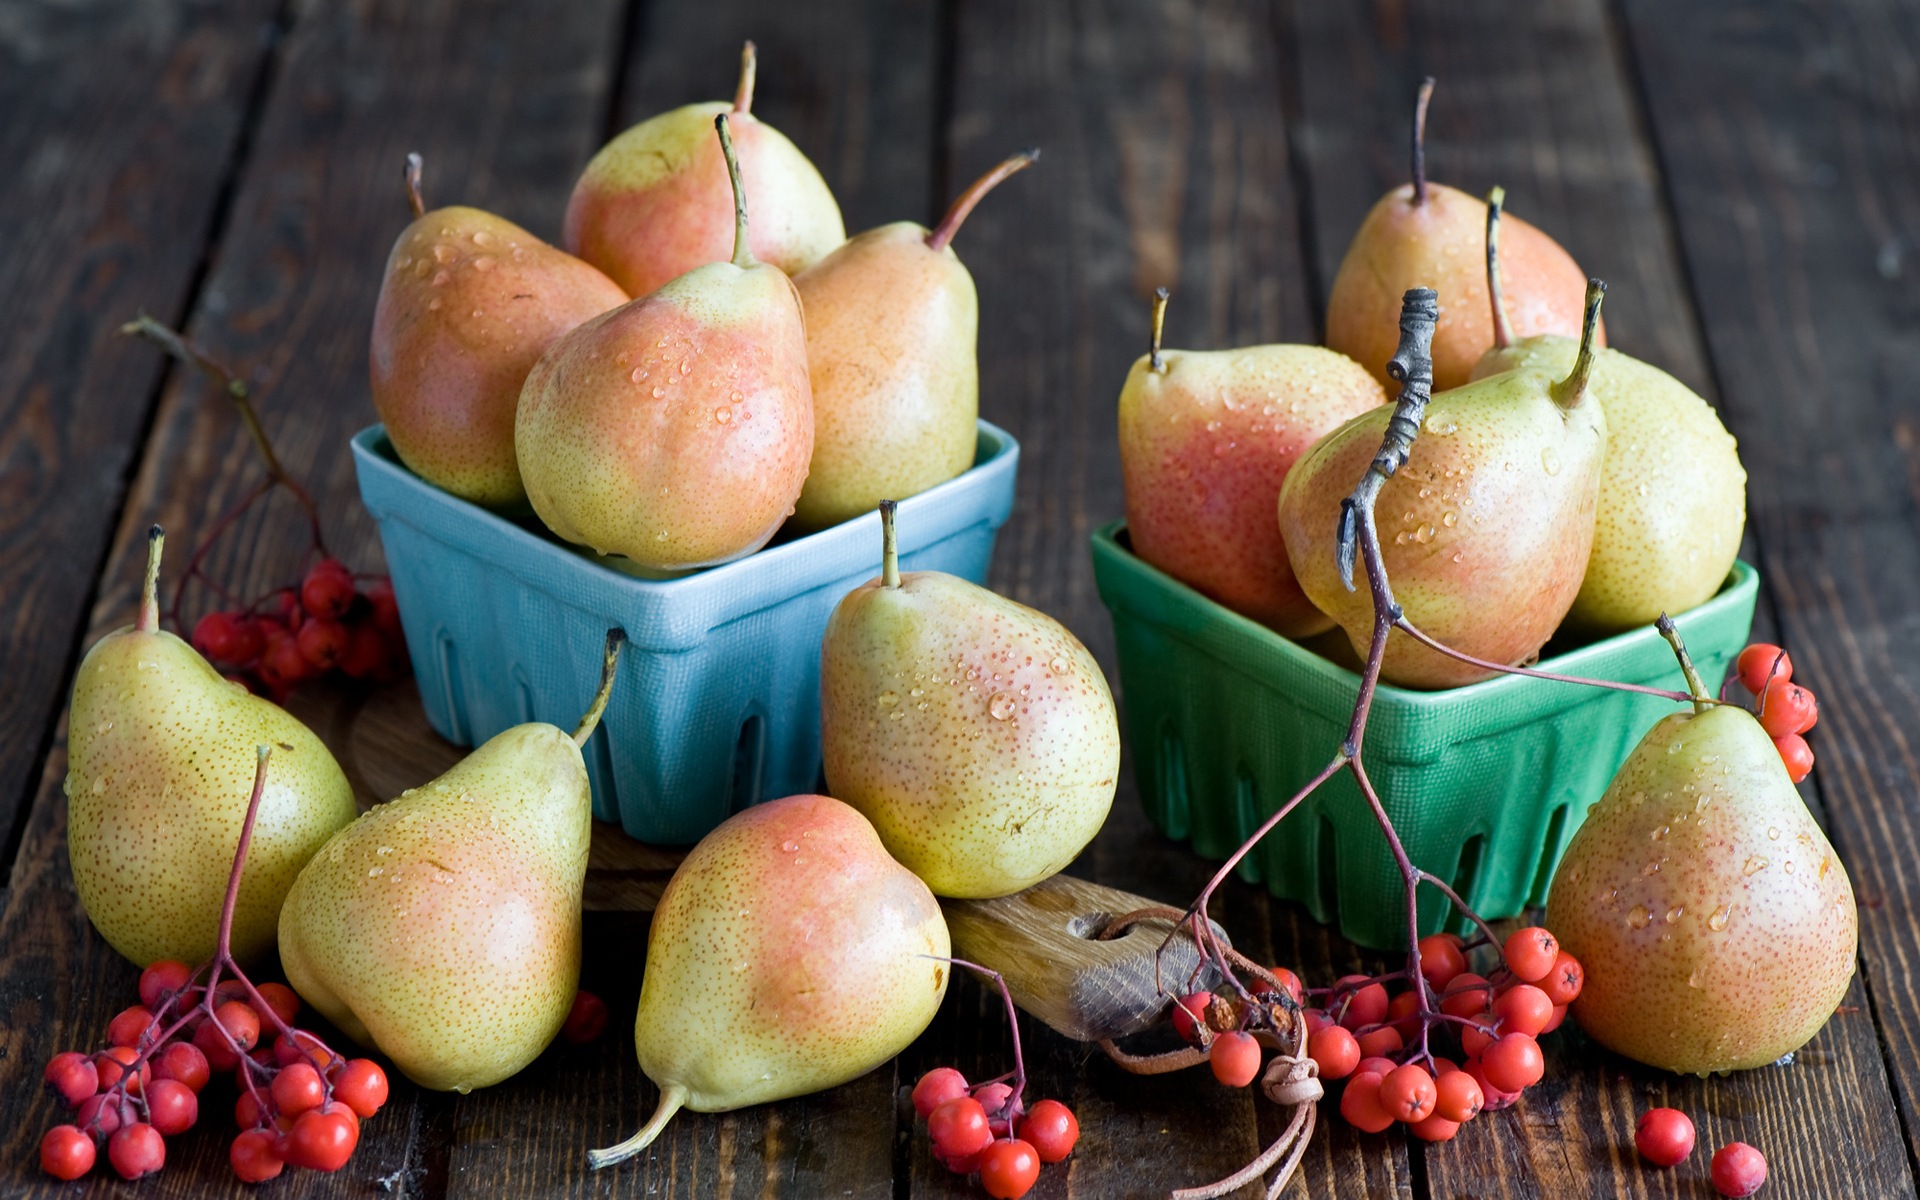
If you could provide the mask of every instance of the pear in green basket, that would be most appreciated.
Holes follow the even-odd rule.
[[[1582,353],[1565,379],[1535,369],[1510,372],[1432,396],[1408,458],[1377,495],[1376,514],[1381,550],[1396,599],[1416,629],[1461,652],[1505,666],[1532,660],[1560,624],[1585,575],[1593,537],[1599,476],[1607,438],[1606,420],[1588,387],[1603,284],[1591,281]],[[1279,518],[1291,565],[1306,595],[1343,629],[1363,657],[1373,633],[1372,595],[1356,570],[1356,587],[1346,587],[1335,559],[1343,502],[1377,455],[1394,408],[1382,406],[1324,437],[1293,466],[1280,493]],[[1396,629],[1389,638],[1380,678],[1406,688],[1445,688],[1476,682],[1493,672],[1442,654]]]
[[[1570,1011],[1588,1035],[1621,1054],[1674,1072],[1703,1074],[1766,1065],[1799,1048],[1817,1033],[1840,1003],[1855,969],[1857,913],[1847,871],[1791,783],[1778,749],[1753,715],[1736,705],[1712,703],[1667,620],[1661,619],[1697,699],[1692,711],[1665,716],[1643,737],[1573,838],[1552,881],[1545,923],[1585,968],[1585,984]]]
[[[595,1169],[623,1161],[649,1146],[681,1107],[714,1113],[823,1090],[865,1074],[902,1051],[926,1029],[939,1007],[949,978],[949,935],[940,907],[923,882],[888,856],[867,820],[838,800],[816,795],[796,795],[754,806],[728,819],[695,846],[670,880],[654,913],[635,1025],[636,1053],[642,1070],[661,1090],[655,1113],[640,1131],[618,1146],[588,1154]]]
[[[610,632],[598,692],[573,735],[539,721],[516,726],[491,738],[443,775],[371,810],[332,838],[299,875],[280,917],[280,958],[290,984],[318,1012],[360,1043],[376,1047],[422,1087],[463,1093],[498,1082],[518,1072],[544,1049],[563,1024],[578,987],[584,885],[591,829],[591,794],[581,748],[597,725],[613,684],[622,634]]]
[[[882,498],[905,499],[960,474],[974,463],[979,405],[976,348],[978,305],[972,277],[953,250],[950,241],[977,202],[1000,181],[1037,160],[1038,150],[1010,157],[962,193],[933,232],[913,221],[892,222],[854,237],[793,279],[804,306],[815,424],[812,463],[791,524],[800,531],[815,531],[872,511]]]
[[[715,115],[726,114],[732,123],[755,220],[751,246],[753,256],[791,275],[808,267],[845,241],[844,223],[834,198],[816,168],[785,136],[750,113],[756,73],[756,47],[748,41],[743,48],[740,77],[734,101],[690,104],[650,118],[618,135],[594,156],[576,184],[565,215],[564,242],[568,250],[604,271],[630,294],[640,298],[703,264],[727,260],[734,244],[734,227],[728,218],[729,171],[711,135]]]
[[[1606,414],[1609,440],[1602,468],[1593,547],[1585,577],[1567,616],[1570,626],[1607,634],[1647,624],[1663,613],[1681,613],[1711,598],[1721,588],[1736,558],[1744,527],[1746,478],[1734,440],[1707,402],[1666,372],[1611,348],[1596,353],[1590,389]],[[1577,358],[1578,342],[1552,333],[1516,339],[1503,305],[1499,234],[1503,193],[1497,187],[1489,200],[1486,237],[1488,285],[1495,330],[1494,347],[1473,367],[1473,379],[1522,368],[1565,374]]]
[[[68,854],[79,898],[91,921],[116,951],[143,967],[162,958],[198,964],[210,957],[258,762],[258,745],[272,745],[274,769],[267,780],[239,890],[232,929],[231,951],[242,963],[256,963],[271,953],[284,897],[301,869],[334,832],[354,820],[356,809],[351,786],[326,746],[293,715],[222,676],[184,640],[159,628],[157,585],[164,537],[156,525],[149,532],[147,570],[136,624],[106,635],[89,650],[76,674],[71,702],[66,793],[69,798]]]
[[[533,509],[556,535],[600,553],[622,555],[647,570],[681,570],[732,561],[763,546],[792,512],[806,477],[813,444],[813,416],[804,319],[795,286],[778,268],[756,260],[748,248],[748,212],[726,114],[714,119],[721,154],[735,171],[733,260],[709,261],[643,297],[588,321],[559,339],[531,371],[520,397],[514,428],[518,462]]]
[[[1120,741],[1114,705],[1101,669],[1077,638],[1052,618],[950,574],[898,571],[891,501],[883,504],[883,575],[848,593],[830,617],[821,648],[822,757],[829,791],[871,819],[888,851],[942,896],[975,899],[1007,895],[1055,874],[1072,860],[1103,825],[1117,785]]]

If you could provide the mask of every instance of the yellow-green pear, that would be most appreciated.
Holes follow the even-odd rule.
[[[89,650],[76,673],[70,711],[67,779],[69,859],[81,904],[113,949],[143,967],[163,958],[196,964],[209,959],[263,744],[273,747],[273,766],[259,809],[234,914],[230,949],[242,963],[258,962],[271,952],[284,899],[303,866],[334,832],[354,820],[356,809],[350,784],[326,746],[293,715],[222,676],[186,642],[160,628],[156,589],[164,537],[158,526],[151,528],[141,607],[135,624],[106,635]]]
[[[681,570],[732,561],[762,547],[792,512],[806,477],[813,444],[813,416],[806,355],[806,331],[798,294],[788,276],[750,253],[746,199],[726,113],[714,118],[720,150],[735,180],[733,260],[707,262],[645,296],[588,321],[560,338],[534,366],[520,395],[515,422],[516,456],[530,502],[542,521],[561,538],[605,554],[619,554],[648,570]]]
[[[829,619],[821,648],[822,760],[829,791],[871,819],[889,852],[940,896],[984,899],[1013,893],[1057,873],[1079,853],[1104,824],[1117,784],[1120,743],[1115,707],[1099,665],[1069,630],[1048,616],[957,577],[938,572],[898,572],[891,501],[882,504],[883,574],[845,596]]]
[[[1571,627],[1608,634],[1653,622],[1661,613],[1682,613],[1717,594],[1734,563],[1744,529],[1746,476],[1733,438],[1707,403],[1670,374],[1614,349],[1597,352],[1589,387],[1607,417],[1608,443],[1602,467],[1593,546],[1586,573],[1566,619]],[[1489,200],[1486,235],[1488,282],[1495,332],[1494,345],[1473,368],[1473,379],[1522,368],[1565,374],[1578,356],[1578,341],[1552,333],[1516,339],[1503,305],[1499,240],[1503,194],[1497,187]]]
[[[844,224],[834,198],[816,168],[785,136],[750,113],[756,70],[755,45],[745,43],[735,101],[690,104],[650,118],[618,135],[592,158],[576,184],[564,219],[564,244],[569,251],[601,269],[631,295],[639,298],[704,264],[727,259],[733,242],[734,227],[726,218],[729,172],[710,134],[717,114],[727,114],[733,124],[755,221],[752,233],[752,255],[791,275],[807,268],[845,240]]]
[[[793,279],[804,306],[815,425],[810,471],[790,524],[811,532],[872,511],[883,498],[905,499],[957,475],[972,465],[976,451],[978,404],[976,345],[978,306],[972,277],[950,246],[952,238],[978,201],[1002,180],[1038,159],[1037,149],[1006,160],[962,192],[933,231],[907,220],[860,233]]]
[[[1591,281],[1581,356],[1564,380],[1542,371],[1513,371],[1432,396],[1407,460],[1379,491],[1376,509],[1381,551],[1396,598],[1413,627],[1462,653],[1505,666],[1532,660],[1563,620],[1586,571],[1607,428],[1600,406],[1587,395],[1603,283]],[[1316,443],[1288,473],[1279,497],[1279,518],[1291,565],[1308,598],[1343,628],[1357,653],[1365,656],[1375,627],[1372,597],[1365,585],[1349,590],[1339,572],[1335,546],[1344,504],[1378,452],[1396,408],[1384,406],[1354,419]],[[1396,628],[1387,645],[1380,678],[1402,687],[1445,688],[1476,682],[1494,671],[1432,650]]]
[[[636,1053],[642,1070],[662,1090],[654,1115],[637,1134],[617,1146],[588,1154],[593,1168],[615,1164],[645,1149],[680,1108],[715,1113],[823,1090],[863,1075],[899,1053],[924,1031],[939,1008],[949,978],[949,934],[938,904],[923,882],[887,855],[869,822],[844,803],[819,795],[796,795],[751,807],[721,824],[696,845],[671,878],[654,913],[635,1025]]]
[[[1779,750],[1754,716],[1736,705],[1713,703],[1665,617],[1660,622],[1682,660],[1695,707],[1663,718],[1641,739],[1571,841],[1552,881],[1545,923],[1585,969],[1585,982],[1571,1013],[1591,1037],[1623,1055],[1678,1073],[1702,1074],[1762,1066],[1796,1050],[1816,1034],[1839,1005],[1855,970],[1858,914],[1847,871],[1790,781]]]
[[[513,1076],[543,1050],[563,1025],[578,986],[584,884],[591,828],[591,794],[581,748],[598,723],[614,680],[621,634],[610,632],[598,693],[573,735],[546,723],[526,723],[497,734],[440,777],[372,809],[332,838],[299,876],[280,916],[280,952],[288,982],[319,1013],[363,1045],[375,1046],[423,1088],[464,1093]]]

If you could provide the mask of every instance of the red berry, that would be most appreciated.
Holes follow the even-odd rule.
[[[1340,1024],[1352,1030],[1379,1023],[1386,1018],[1390,1003],[1385,987],[1378,983],[1364,983],[1343,1000],[1337,1000],[1330,1005],[1331,1010],[1339,1015]],[[1365,977],[1349,976],[1338,982],[1336,986],[1342,986],[1351,982],[1360,983]]]
[[[388,635],[369,622],[361,622],[350,627],[348,647],[338,664],[343,673],[352,678],[361,679],[379,676],[390,664],[390,647]]]
[[[301,585],[300,600],[306,612],[313,616],[324,618],[337,618],[345,614],[351,606],[356,593],[351,572],[339,559],[328,558],[322,560],[309,569]]]
[[[1756,643],[1745,648],[1737,658],[1735,670],[1742,685],[1750,694],[1760,695],[1771,680],[1789,680],[1792,674],[1791,658],[1780,647],[1765,643]]]
[[[197,1093],[205,1086],[210,1077],[210,1066],[203,1052],[189,1042],[176,1041],[168,1045],[151,1059],[155,1080],[169,1079],[181,1082]]]
[[[1434,1116],[1457,1123],[1471,1121],[1484,1107],[1484,1094],[1478,1082],[1467,1072],[1456,1069],[1440,1074],[1435,1081],[1436,1097]]]
[[[1017,1115],[1019,1109],[1008,1107],[1013,1098],[1013,1089],[1006,1082],[991,1082],[980,1086],[971,1093],[988,1115],[990,1131],[995,1138],[1003,1138],[1010,1135],[1009,1118]]]
[[[1544,978],[1551,970],[1557,958],[1560,946],[1553,934],[1542,927],[1532,926],[1517,931],[1508,938],[1503,949],[1507,968],[1522,982],[1531,983]]]
[[[1495,1039],[1490,1021],[1482,1019],[1466,1026],[1456,1026],[1464,1053],[1471,1059],[1483,1054]]]
[[[1399,1030],[1389,1024],[1357,1036],[1357,1042],[1361,1055],[1368,1057],[1393,1055],[1405,1047],[1405,1041]]]
[[[1459,1131],[1461,1123],[1453,1121],[1436,1114],[1411,1125],[1408,1131],[1416,1137],[1430,1143],[1438,1143],[1451,1140]]]
[[[292,636],[285,633],[270,634],[267,639],[267,645],[255,668],[263,683],[273,692],[283,692],[315,674],[315,669],[301,651],[297,642]]]
[[[346,1164],[357,1144],[359,1134],[358,1121],[345,1105],[331,1103],[321,1108],[309,1109],[296,1116],[286,1136],[282,1156],[285,1161],[294,1165],[327,1172],[337,1171]]]
[[[1356,1078],[1361,1075],[1373,1074],[1383,1078],[1397,1068],[1398,1064],[1390,1058],[1375,1056],[1373,1057],[1363,1057],[1357,1065],[1353,1074]]]
[[[158,1011],[167,998],[186,986],[191,977],[191,969],[184,963],[172,960],[160,960],[151,964],[142,972],[139,982],[139,992],[142,1004],[151,1011]]]
[[[1656,1166],[1671,1167],[1689,1158],[1695,1143],[1696,1131],[1691,1119],[1679,1110],[1664,1107],[1648,1110],[1637,1122],[1634,1144],[1641,1155]]]
[[[98,1069],[90,1058],[77,1052],[69,1051],[58,1054],[49,1062],[44,1074],[44,1084],[63,1107],[72,1109],[100,1090]]]
[[[132,1180],[160,1170],[165,1163],[165,1146],[163,1137],[152,1125],[141,1122],[135,1122],[118,1128],[108,1140],[108,1158],[113,1167],[124,1179]]]
[[[1817,720],[1817,702],[1812,692],[1787,680],[1777,678],[1768,684],[1761,696],[1758,717],[1760,723],[1770,737],[1779,738],[1789,734],[1800,734],[1812,728]]]
[[[370,1060],[362,1058],[345,1061],[333,1078],[333,1097],[344,1103],[361,1119],[372,1117],[387,1101],[389,1094],[388,1080],[380,1066]]]
[[[1346,1083],[1340,1102],[1340,1115],[1353,1127],[1367,1133],[1382,1132],[1393,1124],[1393,1117],[1381,1103],[1379,1097],[1383,1076],[1368,1073],[1356,1075]]]
[[[1418,1013],[1420,997],[1416,992],[1409,990],[1395,995],[1390,1002],[1387,1019],[1390,1024],[1401,1033],[1404,1042],[1417,1034],[1420,1024]]]
[[[201,1050],[209,1065],[210,1071],[224,1074],[233,1070],[239,1064],[239,1056],[228,1043],[217,1023],[204,1020],[193,1033],[191,1044]]]
[[[1397,1120],[1409,1124],[1417,1124],[1432,1114],[1437,1098],[1436,1086],[1433,1077],[1422,1067],[1412,1064],[1400,1066],[1383,1078],[1378,1095],[1380,1104]]]
[[[1542,989],[1530,984],[1520,984],[1508,990],[1496,999],[1493,1008],[1503,1032],[1526,1034],[1532,1036],[1540,1034],[1551,1019],[1555,1004]]]
[[[1443,991],[1441,1009],[1445,1014],[1461,1017],[1472,1017],[1488,1011],[1492,997],[1492,990],[1486,979],[1478,974],[1463,973],[1450,982]]]
[[[276,982],[268,982],[257,985],[256,990],[260,997],[283,1023],[290,1023],[301,1010],[302,1002],[297,994],[289,986]]]
[[[108,1027],[108,1040],[111,1045],[139,1049],[143,1036],[147,1034],[153,1023],[153,1014],[144,1007],[136,1005],[123,1010],[113,1018]]]
[[[234,1173],[242,1182],[253,1183],[265,1182],[278,1176],[284,1168],[284,1161],[275,1149],[276,1139],[272,1133],[261,1129],[249,1129],[237,1135],[230,1149],[229,1160]]]
[[[346,626],[336,619],[315,616],[309,618],[302,624],[296,637],[299,652],[316,671],[326,671],[338,665],[350,648],[351,636]]]
[[[1330,1080],[1343,1078],[1353,1073],[1361,1058],[1358,1042],[1350,1031],[1340,1026],[1329,1026],[1310,1035],[1308,1041],[1308,1054],[1317,1064],[1320,1078]]]
[[[102,1141],[134,1117],[134,1111],[131,1103],[121,1096],[111,1096],[104,1092],[84,1100],[76,1110],[74,1125]]]
[[[1448,984],[1465,972],[1466,963],[1461,940],[1456,935],[1443,933],[1421,938],[1418,944],[1421,959],[1421,973],[1435,990],[1444,990]]]
[[[929,1135],[937,1151],[949,1158],[967,1157],[984,1149],[993,1140],[986,1112],[979,1102],[968,1096],[942,1103],[928,1117]]]
[[[1209,1062],[1217,1080],[1228,1087],[1244,1087],[1251,1083],[1258,1074],[1261,1063],[1261,1049],[1258,1042],[1249,1034],[1238,1030],[1230,1030],[1217,1035],[1209,1051]]]
[[[1205,1021],[1206,1010],[1214,998],[1210,991],[1198,991],[1181,997],[1171,1011],[1172,1026],[1178,1035],[1190,1043],[1197,1043],[1199,1039],[1198,1026]]]
[[[184,1132],[193,1126],[198,1117],[198,1100],[195,1091],[183,1082],[171,1079],[155,1079],[149,1086],[146,1095],[151,1123],[158,1132],[169,1136]]]
[[[1773,739],[1780,754],[1791,781],[1797,784],[1806,778],[1814,765],[1814,757],[1810,747],[1799,733],[1789,733]]]
[[[1765,1158],[1757,1148],[1742,1142],[1732,1142],[1716,1151],[1711,1161],[1710,1174],[1714,1186],[1723,1196],[1739,1198],[1753,1195],[1765,1183],[1768,1172]]]
[[[1576,958],[1563,949],[1559,952],[1552,970],[1538,985],[1554,1006],[1565,1006],[1578,996],[1584,985],[1584,968]]]
[[[1042,1163],[1057,1163],[1068,1157],[1077,1143],[1079,1128],[1076,1116],[1063,1102],[1043,1098],[1019,1123],[1018,1136],[1033,1147]]]
[[[236,1101],[234,1113],[236,1126],[242,1129],[249,1129],[269,1124],[263,1107],[254,1090],[242,1087]]]
[[[136,1050],[125,1046],[113,1046],[94,1056],[94,1064],[98,1073],[100,1090],[104,1092],[120,1081],[127,1073],[127,1068],[140,1057]],[[131,1095],[140,1095],[151,1076],[151,1065],[142,1063],[137,1073],[127,1079],[126,1092]]]
[[[569,1043],[577,1045],[587,1044],[597,1039],[604,1032],[608,1019],[608,1011],[605,1002],[594,993],[583,990],[577,992],[562,1029],[562,1034]]]
[[[930,1116],[934,1109],[947,1101],[964,1097],[968,1094],[968,1084],[963,1074],[953,1067],[937,1067],[924,1074],[915,1085],[912,1092],[912,1099],[916,1112],[923,1118]]]
[[[235,612],[215,611],[205,615],[195,625],[190,639],[194,648],[211,661],[232,666],[244,666],[254,661],[264,649],[264,637],[258,624],[243,614]]]
[[[1315,1008],[1303,1009],[1302,1016],[1307,1028],[1309,1035],[1318,1031],[1336,1025],[1323,1010]]]
[[[241,1051],[251,1050],[258,1043],[260,1031],[260,1018],[248,1003],[237,1000],[228,1000],[218,1005],[214,1012],[214,1019]]]
[[[988,1194],[996,1200],[1015,1200],[1026,1195],[1038,1178],[1040,1159],[1034,1147],[1021,1139],[995,1141],[991,1144],[981,1158],[978,1168],[982,1185]]]
[[[299,1062],[281,1069],[273,1079],[270,1090],[273,1104],[280,1114],[294,1116],[320,1106],[326,1098],[326,1084],[318,1071],[308,1062]]]
[[[1484,1050],[1482,1060],[1487,1080],[1500,1090],[1517,1093],[1538,1082],[1544,1075],[1544,1061],[1537,1042],[1532,1036],[1520,1032],[1503,1036]]]
[[[1296,1005],[1302,1003],[1304,998],[1304,986],[1298,976],[1292,970],[1282,967],[1273,967],[1271,973],[1279,985],[1279,990],[1290,996]],[[1250,992],[1256,996],[1276,990],[1266,980],[1257,977],[1248,984]]]
[[[392,637],[398,637],[403,632],[398,607],[390,579],[383,578],[374,581],[367,586],[364,593],[370,603],[374,624],[384,633]]]
[[[1520,1091],[1505,1091],[1492,1084],[1486,1076],[1484,1062],[1478,1058],[1471,1058],[1463,1069],[1481,1088],[1483,1099],[1483,1111],[1498,1111],[1509,1107],[1519,1099]]]
[[[1563,1024],[1568,1012],[1569,1005],[1562,1004],[1554,1007],[1551,1018],[1541,1032],[1540,1036],[1554,1032]]]
[[[43,1170],[61,1180],[70,1181],[82,1177],[92,1169],[96,1160],[96,1150],[93,1140],[74,1125],[58,1125],[48,1130],[40,1142],[40,1162]]]

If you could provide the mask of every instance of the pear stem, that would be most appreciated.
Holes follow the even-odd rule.
[[[1149,365],[1151,370],[1159,374],[1165,374],[1167,368],[1161,357],[1162,338],[1165,315],[1170,298],[1170,291],[1165,287],[1158,287],[1154,293],[1151,311]]]
[[[155,632],[159,627],[158,583],[164,540],[164,530],[156,524],[149,527],[148,535],[148,554],[139,613],[134,627],[142,632]]]
[[[645,1126],[630,1138],[610,1148],[590,1150],[587,1155],[589,1166],[596,1170],[619,1163],[637,1154],[653,1142],[688,1099],[688,1092],[683,1086],[676,1084],[663,1088],[657,1107]]]
[[[1552,385],[1553,400],[1564,410],[1570,411],[1578,407],[1586,395],[1596,357],[1594,342],[1601,308],[1607,286],[1602,280],[1590,278],[1587,285],[1582,335],[1577,359],[1567,378]]]
[[[895,519],[897,502],[887,498],[879,503],[883,537],[882,584],[888,588],[897,588],[901,585],[898,564]]]
[[[938,252],[947,246],[976,205],[1003,180],[1031,165],[1040,158],[1040,149],[1034,148],[1009,157],[982,176],[955,198],[938,224],[928,235],[925,241],[929,249]]]
[[[733,103],[733,112],[743,116],[749,114],[754,95],[757,73],[757,46],[752,40],[746,40],[742,46],[740,71]]]
[[[1673,620],[1664,611],[1656,620],[1656,628],[1674,651],[1686,681],[1689,695],[1680,698],[1692,700],[1696,713],[1704,712],[1718,704],[1708,691],[1689,654]]]
[[[1488,289],[1496,349],[1511,346],[1514,339],[1512,327],[1504,305],[1499,265],[1498,236],[1504,201],[1504,188],[1497,186],[1491,190],[1487,199],[1488,211],[1486,224],[1485,245]]]
[[[595,730],[608,703],[615,680],[622,646],[626,640],[624,630],[617,627],[607,631],[599,684],[594,698],[571,736],[576,747],[583,747]]]
[[[749,242],[749,223],[739,161],[732,138],[727,114],[716,115],[715,122],[730,178],[734,201],[735,219],[735,241],[731,261],[734,266],[744,269],[755,265]]]
[[[403,173],[411,214],[416,219],[424,215],[426,210],[422,189],[423,157],[417,152],[409,152],[406,156]]]
[[[1411,174],[1413,190],[1412,203],[1417,206],[1425,204],[1427,196],[1424,154],[1424,139],[1428,107],[1435,84],[1435,79],[1429,75],[1421,83],[1417,91],[1412,132],[1411,157]]]

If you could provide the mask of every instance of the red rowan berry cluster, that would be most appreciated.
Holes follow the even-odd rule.
[[[1786,651],[1776,645],[1757,643],[1746,647],[1736,661],[1736,676],[1743,687],[1758,699],[1757,720],[1773,739],[1793,783],[1800,783],[1812,769],[1814,756],[1803,735],[1814,727],[1818,718],[1818,704],[1812,690],[1792,682],[1793,664]]]

